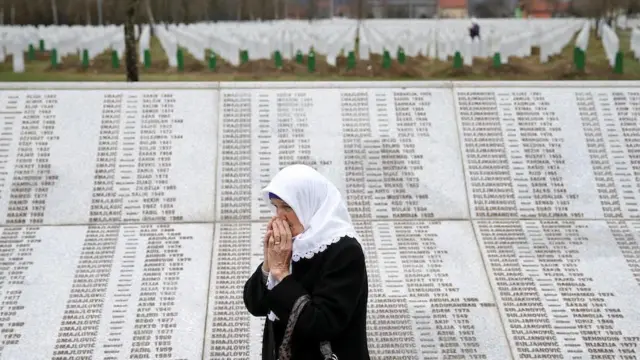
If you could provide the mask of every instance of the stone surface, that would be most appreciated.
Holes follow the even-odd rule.
[[[0,359],[55,359],[106,358],[125,359],[149,358],[194,359],[201,358],[207,296],[207,282],[210,265],[213,228],[211,224],[163,224],[131,225],[107,225],[40,227],[4,227],[0,236],[2,247],[2,290],[0,294],[2,305]]]
[[[640,151],[637,145],[640,140],[640,127],[637,120],[640,115],[640,88],[596,89],[572,88],[496,88],[487,89],[456,89],[457,109],[472,217],[548,218],[598,219],[603,218],[638,218],[640,214],[640,189],[638,183],[640,176],[640,166],[637,161]]]
[[[474,222],[490,279],[494,289],[512,349],[518,359],[534,358],[541,355],[557,359],[582,358],[604,358],[631,359],[637,357],[640,343],[640,312],[637,300],[640,296],[640,248],[637,238],[639,222],[609,221],[547,220],[480,220]]]
[[[0,224],[71,224],[137,222],[174,222],[213,221],[216,144],[216,112],[217,92],[210,90],[113,90],[13,90],[0,93]]]
[[[369,315],[368,326],[369,344],[372,358],[379,359],[401,358],[442,359],[452,355],[477,356],[484,358],[507,359],[511,355],[489,284],[485,276],[482,262],[470,223],[466,221],[356,221],[356,229],[363,238],[362,243],[365,250],[369,280]],[[259,359],[263,326],[263,319],[247,317],[242,297],[242,287],[263,260],[261,241],[266,226],[261,223],[230,223],[216,225],[210,293],[205,353],[207,359]]]
[[[468,217],[460,154],[455,125],[452,96],[449,90],[436,88],[376,89],[310,89],[289,90],[271,89],[221,90],[221,129],[219,136],[221,155],[218,164],[218,220],[255,220],[268,218],[271,213],[260,197],[260,191],[280,168],[296,162],[314,166],[334,182],[346,197],[353,218],[368,219],[431,219],[435,218],[460,219]]]
[[[140,83],[136,84],[68,83],[0,84],[0,359],[64,359],[64,351],[85,352],[86,358],[259,359],[263,319],[249,316],[242,301],[242,285],[262,260],[261,240],[269,212],[258,192],[280,168],[294,161],[310,164],[333,180],[345,196],[366,253],[370,284],[369,343],[372,359],[635,359],[640,351],[640,186],[640,83],[601,82],[559,83],[538,82],[488,83],[427,82],[245,83]]]

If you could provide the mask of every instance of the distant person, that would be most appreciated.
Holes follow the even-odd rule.
[[[470,36],[472,40],[477,37],[479,40],[480,38],[480,28],[476,18],[472,18],[471,21],[471,25],[469,29]]]

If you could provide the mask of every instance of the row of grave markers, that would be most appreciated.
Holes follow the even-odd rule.
[[[412,29],[402,32],[394,24],[370,22],[362,22],[358,34],[351,25],[345,25],[334,32],[344,35],[340,40],[288,43],[284,45],[267,43],[253,44],[250,38],[229,47],[218,38],[208,38],[205,31],[211,28],[204,24],[182,25],[159,25],[154,28],[155,34],[168,57],[169,65],[183,71],[186,50],[199,61],[206,62],[210,70],[216,70],[221,58],[234,66],[258,59],[271,59],[277,68],[281,68],[284,60],[293,59],[300,64],[304,63],[306,53],[308,72],[315,72],[316,54],[326,55],[328,65],[336,66],[336,56],[343,52],[347,59],[346,66],[348,70],[355,68],[357,59],[368,60],[371,53],[380,53],[382,57],[381,66],[385,69],[389,68],[394,59],[402,65],[407,58],[420,54],[443,61],[453,60],[453,68],[471,67],[475,58],[492,58],[496,68],[509,62],[509,58],[531,56],[531,48],[537,45],[540,49],[540,62],[547,62],[549,58],[562,52],[578,32],[574,48],[574,63],[577,70],[584,71],[590,32],[596,25],[595,21],[579,19],[545,21],[522,20],[518,22],[510,21],[510,25],[487,21],[480,39],[472,39],[463,32],[465,22],[447,24],[452,34],[429,27],[422,33]],[[75,53],[80,57],[83,68],[88,68],[95,56],[111,49],[111,63],[113,68],[119,68],[124,52],[124,36],[119,27],[109,26],[93,31],[93,35],[76,40],[80,45],[69,45],[72,35],[62,40],[49,38],[32,28],[23,35],[15,35],[22,29],[0,26],[0,61],[4,61],[4,52],[14,54],[14,72],[24,72],[24,60],[19,58],[26,45],[27,57],[30,61],[36,57],[36,45],[42,51],[50,49],[51,67],[56,68],[64,56]],[[623,55],[620,50],[619,40],[614,30],[602,21],[598,27],[598,35],[602,40],[608,60],[615,73],[623,73]],[[152,59],[150,48],[151,36],[151,26],[145,25],[139,39],[140,62],[147,68],[151,67]],[[631,49],[640,60],[640,30],[633,28],[631,39]],[[230,35],[242,40],[249,36],[241,32],[246,31],[246,27],[235,32],[228,30]],[[384,37],[384,33],[396,34],[398,39]],[[311,28],[301,28],[300,33],[311,32]],[[549,28],[543,33],[539,28],[546,24]],[[508,26],[512,26],[514,34],[506,33]],[[65,33],[64,28],[58,28],[55,33]],[[352,35],[357,35],[357,41],[350,41]],[[410,43],[407,39],[417,41],[422,43]],[[68,32],[80,33],[76,28]]]

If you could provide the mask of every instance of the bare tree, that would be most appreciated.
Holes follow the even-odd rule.
[[[308,0],[307,15],[308,19],[311,20],[316,17],[317,13],[317,4],[315,0]]]
[[[57,0],[51,0],[51,5],[53,18],[53,22],[56,26],[57,25],[59,24],[58,19]]]
[[[128,0],[129,2],[126,14],[126,20],[124,25],[125,39],[125,53],[126,71],[127,81],[137,82],[139,79],[138,71],[137,44],[135,34],[135,26],[134,26],[136,14],[140,0]]]
[[[492,18],[503,17],[506,12],[505,8],[505,4],[503,0],[486,0],[480,3],[476,3],[474,7],[472,12],[476,17],[481,18]],[[525,9],[527,6],[525,3]]]

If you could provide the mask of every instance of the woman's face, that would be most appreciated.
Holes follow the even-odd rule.
[[[287,222],[290,228],[293,237],[297,236],[303,232],[304,228],[292,208],[288,204],[283,201],[279,199],[270,199],[271,203],[276,209],[276,215],[278,218]]]

